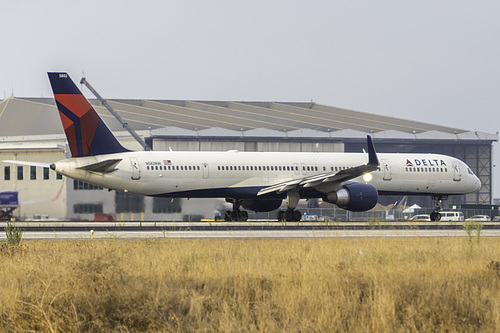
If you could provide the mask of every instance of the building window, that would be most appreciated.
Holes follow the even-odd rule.
[[[172,198],[154,197],[153,200],[153,208],[152,212],[155,213],[179,213],[182,211],[181,206],[181,202],[180,198],[174,198],[172,201]]]
[[[77,204],[73,204],[73,212],[76,214],[83,214],[102,213],[103,211],[103,205],[102,203],[94,204],[88,204],[81,203]]]
[[[73,181],[73,189],[76,190],[100,190],[104,189],[102,187],[91,184],[82,181],[74,180]]]
[[[135,195],[122,192],[116,192],[115,197],[115,205],[116,213],[139,213],[145,211],[145,203],[144,196]]]
[[[11,171],[10,166],[5,166],[4,169],[4,180],[10,180],[11,178]]]
[[[36,180],[36,166],[30,166],[30,179],[32,180]]]
[[[17,180],[23,180],[23,166],[17,166]]]
[[[45,167],[43,169],[43,178],[44,180],[48,180],[49,178],[49,173],[50,175],[49,168]]]
[[[56,173],[56,178],[57,180],[61,180],[62,178],[62,174]]]

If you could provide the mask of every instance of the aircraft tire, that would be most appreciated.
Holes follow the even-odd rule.
[[[432,221],[440,221],[441,219],[441,214],[438,212],[432,212],[430,215],[431,222]]]
[[[293,222],[294,220],[294,210],[288,210],[286,211],[285,212],[285,218],[287,222]]]

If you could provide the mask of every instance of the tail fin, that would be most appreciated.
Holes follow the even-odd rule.
[[[128,151],[118,141],[91,105],[71,79],[67,73],[61,72],[49,72],[48,74],[61,119],[70,148],[72,157],[79,157],[124,152]]]

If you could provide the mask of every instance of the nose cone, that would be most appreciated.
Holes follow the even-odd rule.
[[[480,179],[476,176],[474,174],[474,179],[475,177],[474,181],[475,187],[474,192],[478,191],[481,187],[481,183]]]

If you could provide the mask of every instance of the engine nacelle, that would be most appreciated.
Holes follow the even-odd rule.
[[[372,209],[378,203],[378,191],[373,185],[360,183],[345,184],[341,189],[334,192],[327,193],[323,200],[327,202],[335,204],[341,208],[351,211],[366,211]]]
[[[277,209],[281,206],[282,202],[282,200],[281,199],[269,200],[258,200],[244,199],[242,200],[241,201],[241,205],[244,209],[253,211],[258,212],[267,212],[272,211]]]

